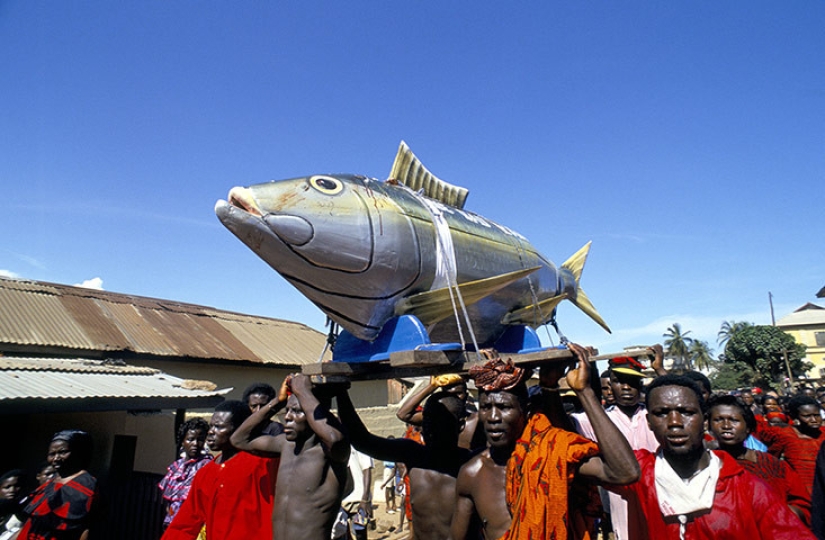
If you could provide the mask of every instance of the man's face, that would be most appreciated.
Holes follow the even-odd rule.
[[[253,393],[248,396],[247,403],[252,412],[258,411],[262,406],[266,405],[270,401],[266,395],[259,393]]]
[[[825,408],[825,391],[821,391],[817,393],[817,399],[819,402],[822,408]]]
[[[231,446],[230,438],[235,429],[232,418],[232,413],[228,411],[214,412],[209,425],[210,426],[206,437],[206,442],[209,446],[210,450],[217,451],[223,451]]]
[[[612,390],[609,377],[605,377],[600,379],[602,396],[606,405],[613,405],[616,401],[614,396]]]
[[[444,387],[443,391],[454,395],[462,401],[466,402],[468,398],[468,394],[467,387],[466,383],[462,382],[445,387]]]
[[[0,499],[11,500],[16,501],[19,497],[21,489],[20,480],[19,476],[14,476],[7,478],[0,483]]]
[[[305,414],[298,401],[297,397],[293,394],[288,398],[285,411],[284,420],[284,433],[288,441],[294,441],[304,436],[309,430],[307,419]]]
[[[799,423],[798,427],[801,431],[813,434],[817,434],[819,431],[822,424],[822,419],[819,406],[814,405],[801,405],[798,410],[797,419]]]
[[[647,415],[648,423],[656,438],[662,447],[665,454],[676,458],[693,455],[703,450],[704,420],[698,396],[689,388],[675,385],[656,387],[648,397],[649,409]]]
[[[728,446],[732,447],[741,445],[749,435],[748,429],[743,414],[739,408],[731,405],[719,405],[712,408],[709,412],[709,429],[722,447]]]
[[[754,404],[754,398],[752,393],[750,392],[743,392],[741,395],[741,399],[744,404],[749,407]]]
[[[640,400],[640,394],[642,382],[642,378],[630,375],[610,371],[610,385],[613,396],[617,405],[624,407],[632,407],[638,404]]]
[[[192,430],[188,430],[181,444],[184,453],[188,459],[193,459],[200,454],[204,446],[206,435],[201,429],[196,429]]]
[[[525,411],[523,411],[518,399],[515,395],[504,391],[497,392],[482,392],[479,397],[479,417],[484,427],[490,447],[505,448],[514,446],[524,430],[526,423]]]

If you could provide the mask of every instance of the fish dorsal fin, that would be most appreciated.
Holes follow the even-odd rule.
[[[554,309],[564,300],[568,298],[565,293],[519,309],[506,314],[501,322],[506,325],[526,325],[534,328],[543,324],[551,318]]]
[[[448,205],[462,209],[469,193],[467,189],[452,185],[440,179],[427,170],[424,166],[412,152],[405,142],[401,141],[389,178],[399,181],[414,191],[422,190],[424,195]]]
[[[419,318],[423,324],[428,325],[433,324],[453,314],[453,304],[450,298],[450,290],[446,287],[413,295],[402,300],[396,305],[395,315],[412,314]],[[474,281],[466,282],[458,285],[464,304],[468,306],[490,295],[511,283],[523,278],[539,269],[539,267],[533,267]]]

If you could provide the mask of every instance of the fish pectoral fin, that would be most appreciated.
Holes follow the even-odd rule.
[[[469,192],[466,188],[453,185],[433,175],[419,160],[412,152],[405,142],[401,141],[389,178],[400,182],[414,191],[422,190],[424,195],[448,205],[461,209],[464,205]]]
[[[416,294],[403,299],[395,305],[395,315],[412,314],[419,318],[423,324],[428,325],[433,324],[453,314],[453,305],[450,288],[445,287]],[[465,306],[473,304],[508,285],[531,274],[541,267],[537,266],[491,277],[459,284],[458,288]],[[456,306],[460,305],[456,299]]]
[[[567,294],[562,294],[522,308],[508,313],[502,318],[502,324],[507,325],[526,325],[534,328],[547,322],[551,317],[553,312],[560,302],[568,298]]]
[[[609,333],[612,333],[610,329],[595,308],[584,291],[580,288],[578,288],[576,297],[575,299],[571,298],[571,302],[575,305]]]

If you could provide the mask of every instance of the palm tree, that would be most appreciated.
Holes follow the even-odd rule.
[[[686,336],[691,332],[689,331],[683,333],[681,327],[678,323],[674,323],[662,336],[666,338],[664,342],[666,354],[673,357],[678,357],[680,360],[677,367],[684,368],[686,363],[687,369],[691,369],[689,350],[690,343],[694,340]]]
[[[693,365],[697,369],[702,370],[706,370],[713,366],[715,360],[713,357],[713,350],[711,349],[706,341],[698,340],[692,340],[689,347],[689,354]]]
[[[752,323],[741,321],[738,322],[734,321],[724,321],[721,326],[717,336],[717,344],[724,349],[724,347],[729,340],[736,334],[745,328],[752,326]]]

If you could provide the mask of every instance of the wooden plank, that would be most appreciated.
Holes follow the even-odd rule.
[[[613,353],[600,354],[591,358],[592,361],[609,360],[609,359],[622,356],[635,358],[646,357],[651,357],[652,361],[653,354],[645,348],[635,348]]]
[[[315,384],[344,382],[354,380],[369,380],[426,376],[447,373],[466,373],[471,366],[484,364],[487,360],[473,352],[459,351],[418,351],[412,350],[392,353],[389,361],[353,363],[339,362],[323,362],[304,366],[302,372],[311,377]],[[573,358],[573,354],[566,348],[549,348],[534,352],[522,354],[499,354],[504,361],[511,360],[520,367],[532,368],[546,362],[567,361]],[[594,348],[590,354],[598,354]]]

